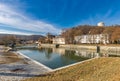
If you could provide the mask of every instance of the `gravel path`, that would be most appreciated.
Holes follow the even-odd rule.
[[[32,77],[37,76],[41,74],[43,74],[49,71],[50,70],[44,69],[46,68],[40,67],[40,66],[35,64],[31,62],[30,64],[15,63],[7,64],[0,64],[0,81],[18,81],[23,80],[23,79]]]

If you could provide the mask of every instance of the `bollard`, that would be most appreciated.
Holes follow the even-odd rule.
[[[58,48],[59,48],[59,44],[56,44],[55,47]]]
[[[100,53],[100,46],[97,46],[97,53]]]

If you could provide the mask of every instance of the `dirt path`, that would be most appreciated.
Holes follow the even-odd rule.
[[[0,54],[0,81],[18,81],[28,78],[35,76],[37,76],[45,73],[51,71],[48,69],[44,68],[44,67],[37,64],[31,60],[17,53],[9,52],[3,52],[3,49],[0,45],[0,51],[1,49]]]

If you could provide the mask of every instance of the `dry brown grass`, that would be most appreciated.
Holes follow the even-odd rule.
[[[100,58],[92,60],[88,62],[85,62],[81,64],[78,64],[74,66],[60,70],[53,72],[47,74],[43,76],[35,77],[28,79],[24,80],[27,81],[120,81],[120,58],[116,57],[107,57],[105,58]]]

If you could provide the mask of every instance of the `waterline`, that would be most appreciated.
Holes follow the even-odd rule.
[[[63,69],[74,66],[78,64],[79,64],[93,60],[98,58],[100,57],[94,57],[96,58],[92,58],[84,61],[78,62],[68,65],[58,68],[52,70],[55,71]]]
[[[92,58],[87,60],[78,62],[71,64],[58,68],[53,69],[48,67],[45,65],[27,56],[19,52],[17,52],[17,53],[26,58],[29,59],[35,63],[43,67],[48,70],[50,71],[48,72],[51,72],[63,69],[73,66],[79,64],[86,62],[87,62],[94,59],[99,58],[99,57]]]
[[[19,52],[16,53],[30,60],[40,66],[41,66],[49,71],[52,71],[52,69],[46,66],[39,62],[38,62],[31,58]]]

